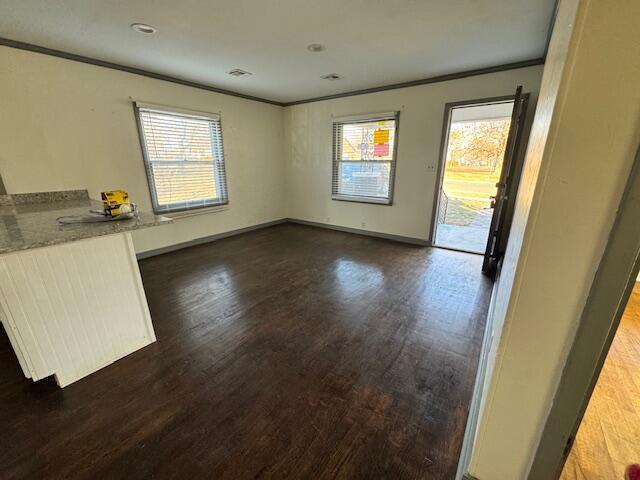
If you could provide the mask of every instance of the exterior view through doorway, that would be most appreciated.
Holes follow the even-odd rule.
[[[497,100],[478,101],[448,105],[446,109],[441,162],[432,237],[435,246],[481,254],[485,252],[493,213],[494,202],[502,171],[514,104],[514,97],[509,97]]]

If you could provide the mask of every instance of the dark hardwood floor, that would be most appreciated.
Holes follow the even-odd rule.
[[[452,479],[457,465],[478,359],[491,285],[480,273],[482,257],[458,252],[419,247],[304,226],[285,224],[140,261],[140,266],[157,336],[157,342],[62,390],[47,380],[35,384],[24,378],[5,335],[0,335],[0,478],[159,479],[247,479],[252,478],[357,479]]]

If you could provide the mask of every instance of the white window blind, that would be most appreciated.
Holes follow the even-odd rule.
[[[392,204],[395,173],[398,113],[387,114],[347,120],[334,120],[333,125],[333,166],[332,199],[385,204]]]
[[[228,200],[220,116],[213,114],[193,113],[140,104],[136,104],[136,113],[138,118],[141,141],[154,212],[174,212],[227,204]]]

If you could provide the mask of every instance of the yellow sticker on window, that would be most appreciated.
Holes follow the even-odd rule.
[[[389,142],[389,129],[376,129],[374,132],[374,143],[377,144],[385,144]]]

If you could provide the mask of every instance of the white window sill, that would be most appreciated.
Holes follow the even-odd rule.
[[[382,205],[386,205],[388,206],[392,204],[391,200],[383,198],[369,197],[362,196],[358,197],[359,196],[353,196],[333,195],[332,198],[333,200],[354,202],[359,203],[366,203]]]
[[[181,211],[177,212],[157,213],[157,214],[174,219],[179,219],[188,217],[221,212],[229,209],[229,205],[221,205],[219,206],[215,206],[190,210]]]

